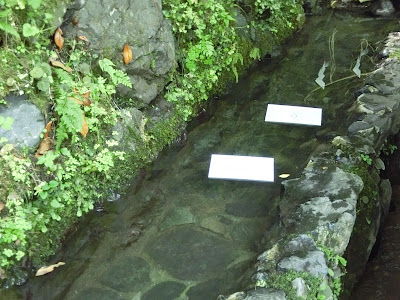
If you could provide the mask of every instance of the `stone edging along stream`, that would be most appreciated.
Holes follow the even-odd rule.
[[[391,188],[389,180],[380,178],[380,171],[386,167],[379,157],[388,137],[398,134],[400,127],[400,59],[387,57],[400,49],[400,33],[390,33],[382,53],[387,56],[378,67],[366,80],[366,86],[362,89],[363,93],[358,97],[352,111],[359,114],[359,119],[350,125],[346,136],[336,136],[329,145],[322,145],[312,155],[300,177],[282,182],[284,190],[280,208],[280,223],[264,234],[264,252],[258,256],[252,286],[258,287],[245,292],[238,292],[222,298],[230,300],[281,299],[313,299],[318,293],[326,299],[334,299],[343,287],[350,289],[354,283],[354,279],[362,273],[375,241],[380,224],[388,211],[391,195]],[[347,276],[343,277],[346,262],[341,257],[347,258],[347,269],[354,274],[351,281]],[[320,278],[315,289],[310,278]],[[342,280],[342,287],[338,283]]]

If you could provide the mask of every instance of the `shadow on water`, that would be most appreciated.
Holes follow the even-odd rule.
[[[214,101],[213,107],[190,125],[185,142],[165,150],[149,169],[142,172],[143,181],[139,187],[133,181],[119,201],[106,203],[104,212],[91,214],[76,233],[71,235],[53,261],[63,260],[66,264],[46,276],[31,279],[29,283],[14,293],[22,296],[28,295],[30,299],[142,299],[146,300],[165,299],[214,299],[219,295],[237,290],[249,281],[251,274],[250,268],[260,250],[256,245],[265,231],[279,221],[280,182],[279,173],[289,173],[292,179],[300,174],[312,151],[328,142],[335,136],[345,133],[349,124],[357,117],[351,110],[357,88],[363,85],[362,79],[347,80],[312,94],[306,104],[304,99],[310,91],[316,88],[314,81],[323,62],[330,60],[328,41],[334,29],[338,30],[335,41],[336,72],[333,78],[348,76],[358,54],[361,39],[367,39],[372,48],[378,48],[378,39],[383,39],[390,30],[391,20],[376,19],[332,14],[328,16],[311,17],[300,32],[296,33],[276,57],[263,61],[224,96]],[[239,182],[222,180],[211,180],[207,178],[210,157],[212,153],[275,157],[276,183]],[[293,126],[264,123],[266,103],[316,106],[324,108],[322,127]],[[366,58],[361,68],[374,67]]]

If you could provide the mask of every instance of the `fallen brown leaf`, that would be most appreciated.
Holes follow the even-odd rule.
[[[54,41],[57,46],[58,46],[59,50],[61,50],[63,46],[64,42],[64,37],[62,35],[63,33],[60,27],[58,27],[55,32],[54,37]]]
[[[37,158],[47,153],[50,149],[52,144],[52,140],[49,138],[45,138],[47,139],[43,139],[37,150],[35,154],[36,159]]]
[[[5,205],[3,202],[0,202],[0,212],[4,209]]]
[[[50,57],[49,61],[52,66],[61,68],[65,70],[65,71],[69,73],[70,73],[74,71],[70,68],[66,66],[61,62],[51,58]]]
[[[46,130],[46,131],[43,138],[44,138],[44,139],[49,137],[49,133],[51,129],[52,123],[52,121],[51,121],[47,123],[45,128]]]
[[[41,276],[51,272],[55,269],[54,268],[58,267],[66,264],[63,262],[57,262],[59,263],[55,264],[46,267],[42,267],[36,272],[35,276]]]
[[[45,128],[46,128],[46,131],[43,137],[43,139],[37,150],[35,154],[36,159],[37,158],[45,154],[51,147],[52,141],[50,137],[49,139],[49,133],[51,129],[52,123],[52,121],[48,122]]]
[[[84,97],[83,105],[86,106],[88,106],[88,108],[91,104],[91,100],[89,99],[90,93],[90,91],[88,91],[83,95]]]
[[[87,122],[86,123],[84,112],[83,115],[83,123],[81,131],[81,133],[85,138],[89,130]]]
[[[80,105],[83,105],[84,103],[84,102],[74,97],[68,97],[68,99],[73,100]]]
[[[83,41],[87,42],[91,42],[84,36],[79,36],[78,38]]]
[[[91,104],[91,100],[89,99],[90,93],[90,91],[85,92],[83,95],[79,93],[77,89],[74,89],[75,94],[80,95],[78,96],[83,96],[83,101],[78,99],[74,97],[68,97],[71,99],[75,101],[79,104],[81,105],[88,106],[88,108]]]
[[[124,63],[127,64],[132,60],[132,52],[130,46],[127,44],[125,44],[123,51],[123,55]]]
[[[286,178],[290,177],[290,174],[289,174],[283,173],[285,174],[281,174],[277,177],[285,179]]]

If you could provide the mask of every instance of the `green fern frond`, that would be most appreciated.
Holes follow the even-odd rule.
[[[20,36],[15,28],[8,24],[3,22],[0,22],[0,31],[4,31],[4,32],[13,36],[17,38],[18,39],[20,39]]]

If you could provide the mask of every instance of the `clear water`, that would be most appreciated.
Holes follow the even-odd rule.
[[[142,172],[143,182],[133,181],[119,201],[106,204],[104,212],[92,214],[67,241],[51,262],[63,261],[67,263],[46,276],[31,279],[29,284],[2,294],[9,299],[27,297],[31,299],[142,299],[146,300],[191,299],[215,299],[218,295],[238,291],[252,277],[251,268],[260,250],[257,245],[263,233],[279,221],[280,182],[279,173],[289,173],[292,179],[300,174],[312,152],[337,135],[344,134],[349,124],[358,117],[350,110],[355,99],[354,92],[363,85],[362,79],[350,79],[313,93],[305,103],[304,98],[317,86],[314,81],[323,62],[330,60],[328,41],[334,29],[338,30],[335,41],[336,72],[333,79],[351,75],[351,69],[358,55],[361,39],[367,39],[372,48],[377,48],[379,39],[383,39],[396,24],[395,20],[329,14],[309,18],[303,29],[295,34],[275,57],[262,61],[223,96],[214,100],[203,116],[190,124],[185,145],[175,145],[164,151],[147,172]],[[210,157],[212,153],[275,157],[276,183],[266,183],[211,180],[207,178]],[[323,126],[311,127],[264,123],[265,111],[268,103],[323,107]],[[364,58],[361,70],[374,66]]]

